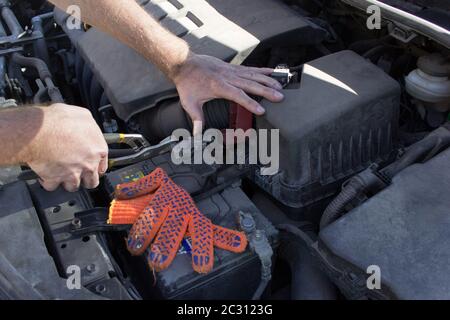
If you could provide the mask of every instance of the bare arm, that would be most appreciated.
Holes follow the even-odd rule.
[[[0,152],[0,166],[11,165],[22,163],[27,163],[30,159],[34,157],[31,153],[31,148],[32,142],[40,130],[44,120],[44,109],[37,107],[28,107],[26,108],[17,108],[4,110],[0,112],[0,137],[2,137],[2,152]]]
[[[133,48],[149,61],[151,61],[171,79],[177,87],[182,105],[194,121],[203,121],[202,105],[206,102],[218,98],[224,98],[235,102],[257,114],[263,114],[264,110],[259,104],[248,96],[245,92],[261,96],[275,102],[283,99],[282,93],[277,92],[282,88],[276,81],[267,76],[274,70],[270,69],[250,68],[228,64],[212,57],[197,55],[190,51],[188,44],[165,29],[133,0],[49,0],[64,11],[71,5],[78,5],[81,10],[81,16],[83,21],[98,28],[111,35]],[[201,125],[196,124],[194,128],[194,133],[201,131]]]
[[[147,59],[151,61],[171,79],[189,55],[189,48],[186,42],[166,30],[133,0],[120,1],[114,0],[51,0],[55,5],[65,10],[71,5],[76,5],[80,7],[82,20],[90,25],[95,26],[136,50]]]

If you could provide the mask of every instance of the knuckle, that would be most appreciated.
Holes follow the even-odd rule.
[[[264,96],[267,97],[271,97],[275,95],[275,90],[272,89],[264,86],[262,91],[263,91]]]
[[[74,186],[68,185],[66,185],[65,183],[64,188],[67,192],[74,192],[78,191],[78,188]]]
[[[65,181],[68,182],[75,182],[79,180],[81,175],[77,170],[69,170],[67,175],[66,176]]]
[[[97,172],[97,168],[94,165],[90,164],[91,165],[86,165],[83,171],[83,176],[86,175],[92,175],[96,173]]]
[[[267,78],[267,82],[270,86],[275,87],[279,87],[280,85],[280,83],[276,80],[269,77],[265,77]]]
[[[259,105],[256,101],[248,97],[246,101],[246,106],[252,110],[252,111],[256,111],[254,110],[258,109]]]
[[[59,184],[54,183],[42,182],[41,181],[41,185],[44,189],[45,190],[49,192],[53,192],[54,191],[58,188]]]
[[[253,71],[249,71],[247,74],[250,79],[255,79],[257,76],[255,72]]]
[[[86,108],[80,108],[80,113],[84,114],[84,115],[92,117],[92,113]]]
[[[99,185],[99,181],[93,178],[89,179],[83,182],[83,186],[88,189],[93,189],[95,188]]]
[[[93,160],[97,160],[102,159],[107,157],[109,153],[109,150],[107,145],[103,145],[103,142],[101,145],[89,147],[87,150],[87,155],[86,159]]]
[[[55,103],[51,104],[51,107],[56,109],[58,108],[60,109],[64,107],[67,107],[67,105],[60,103]]]
[[[237,88],[236,95],[237,97],[245,99],[247,98],[247,96],[244,90],[240,88],[238,90]]]
[[[101,159],[106,158],[108,157],[109,153],[108,147],[106,147],[108,146],[104,147],[98,151],[98,154]]]

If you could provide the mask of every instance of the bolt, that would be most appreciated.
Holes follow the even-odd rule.
[[[246,217],[245,217],[241,220],[241,224],[244,231],[248,233],[252,232],[255,228],[255,225],[253,219]]]
[[[79,218],[75,218],[72,220],[72,224],[71,222],[72,226],[73,226],[77,229],[81,228],[82,224],[81,220]]]
[[[95,291],[98,293],[104,293],[106,290],[106,286],[102,284],[100,284],[95,287]]]
[[[96,265],[94,264],[90,264],[86,266],[86,270],[90,273],[94,273],[96,270]]]

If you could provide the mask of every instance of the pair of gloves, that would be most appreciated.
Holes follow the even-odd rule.
[[[127,247],[130,253],[134,255],[146,254],[150,267],[156,271],[161,271],[167,268],[175,257],[185,236],[189,235],[192,240],[192,261],[193,269],[199,273],[207,273],[212,270],[214,262],[214,246],[223,249],[238,253],[243,252],[248,244],[244,233],[228,229],[215,225],[199,211],[188,192],[173,182],[162,168],[158,168],[147,176],[137,181],[117,186],[115,193],[115,200],[111,203],[108,224],[133,224],[127,239]]]

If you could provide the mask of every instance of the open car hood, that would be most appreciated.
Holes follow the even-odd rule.
[[[450,49],[450,3],[446,0],[354,0],[339,0],[345,3],[366,12],[369,7],[373,5],[380,7],[383,19],[391,22],[394,29],[399,30],[404,33],[405,41],[406,42],[418,34],[429,38]]]

